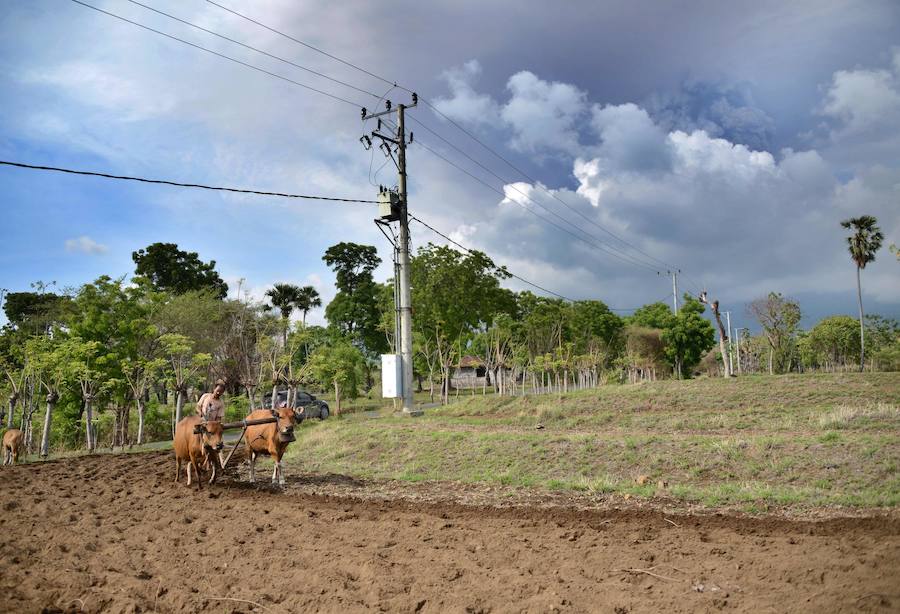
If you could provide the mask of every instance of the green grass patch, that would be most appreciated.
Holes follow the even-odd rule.
[[[810,376],[745,377],[732,381],[715,379],[620,386],[541,397],[471,397],[455,405],[428,411],[423,418],[385,417],[374,419],[360,414],[319,422],[304,423],[287,459],[306,470],[413,482],[433,480],[551,490],[650,497],[658,494],[710,506],[735,505],[743,509],[768,509],[774,506],[896,506],[900,497],[900,441],[894,421],[900,390],[900,374],[819,374]],[[835,410],[853,402],[860,411]],[[658,492],[658,481],[666,482],[668,487]],[[637,484],[638,476],[647,476],[644,484]]]

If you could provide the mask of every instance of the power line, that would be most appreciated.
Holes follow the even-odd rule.
[[[141,28],[241,65],[356,107],[363,105],[264,69],[179,38],[78,0],[71,0],[78,4]],[[619,237],[569,205],[530,176],[444,114],[427,100],[423,98],[423,102],[436,113],[534,184],[539,189],[612,237],[652,260],[668,266],[665,262],[655,258]],[[383,98],[376,94],[243,43],[133,0],[128,0],[134,4],[246,48],[376,98]],[[217,3],[207,0],[211,4],[335,60],[386,83],[408,92],[412,90],[340,58]],[[624,262],[641,266],[655,272],[657,267],[651,266],[629,254],[620,255],[610,251],[601,245],[594,245]],[[474,162],[480,167],[506,183],[507,181],[477,161],[420,121],[415,120],[423,127]],[[576,226],[512,186],[518,192],[533,203],[570,225]],[[434,154],[484,184],[488,184],[426,147]],[[572,233],[538,215],[536,216],[575,237]],[[579,228],[579,231],[594,239],[600,240]],[[522,207],[536,215],[535,211]]]
[[[126,0],[133,4],[199,30],[258,53],[277,60],[325,79],[370,96],[377,99],[381,98],[378,94],[371,92],[307,67],[257,48],[175,16],[142,3],[135,0]]]
[[[541,186],[538,181],[509,161],[503,156],[487,145],[456,122],[444,114],[426,99],[422,96],[423,103],[427,106],[435,113],[447,121],[466,135],[502,161],[509,167],[523,176],[539,189],[540,189],[567,208],[571,210],[608,235],[637,252],[652,260],[657,262],[666,267],[670,268],[672,266],[648,254],[627,241],[618,236],[568,204],[552,192]]]
[[[387,79],[340,58],[312,45],[273,28],[269,26],[211,0],[205,0],[210,4],[252,23],[323,55],[385,83],[412,93],[412,91],[407,88],[400,86],[395,82]]]
[[[288,198],[354,203],[377,204],[378,201],[368,200],[284,193],[214,186],[190,183],[183,183],[174,181],[115,175],[104,173],[55,167],[34,165],[0,160],[0,165],[29,169],[98,177],[110,179],[132,181],[144,183],[169,185],[171,186],[258,195]]]
[[[135,0],[127,0],[133,4],[171,19],[245,48],[324,78],[366,94],[380,100],[384,97],[329,76],[252,46],[246,44],[203,27],[147,5]],[[452,143],[420,121],[413,118],[411,118],[428,131],[452,147],[481,168],[506,184],[512,183],[495,173],[473,158]],[[511,184],[511,188],[536,205],[562,222],[571,226],[577,231],[582,233],[599,242],[600,239],[581,229],[555,212],[536,201],[516,186]],[[641,261],[631,255],[625,256],[636,263]],[[72,0],[77,3],[94,9],[80,0]],[[130,23],[144,27],[142,24],[121,18]],[[576,210],[571,209],[583,217],[588,218]],[[147,28],[157,33],[165,34],[159,31]],[[114,16],[113,14],[97,9],[102,12]]]
[[[470,255],[472,250],[462,245],[445,234],[439,231],[429,224],[414,216],[410,215],[410,219],[419,223]],[[521,277],[513,273],[504,267],[502,267],[504,271],[514,278],[522,282],[547,293],[569,302],[574,302],[574,300],[543,287],[535,283]]]
[[[410,118],[433,135],[458,152],[474,164],[515,191],[534,204],[571,227],[599,243],[604,243],[600,238],[586,231],[537,201],[520,189],[510,181],[499,175],[478,161],[444,137],[415,118]],[[626,252],[621,252],[631,263],[642,265],[656,272],[659,267],[651,262],[646,262]],[[606,243],[610,249],[621,251],[614,246]],[[571,209],[583,217],[588,218],[576,210]],[[544,190],[552,196],[552,192]]]
[[[521,169],[442,112],[424,97],[420,96],[421,100],[437,115],[441,117],[500,160],[513,170],[527,179],[537,188],[545,192],[552,198],[584,219],[614,239],[638,253],[666,268],[677,268],[645,252],[626,240],[620,237],[570,205],[549,190],[540,185],[537,180]],[[209,3],[238,17],[323,55],[393,87],[412,93],[413,90],[337,56],[243,14],[229,8],[212,0],[205,0]],[[474,162],[470,156],[429,128],[419,120],[411,118],[420,125]],[[480,167],[497,176],[481,164],[476,162]],[[649,267],[656,271],[659,267],[655,266]],[[638,260],[633,256],[629,256],[633,259]]]
[[[86,3],[81,0],[70,0],[75,3],[146,30],[184,44],[265,74],[323,95],[333,99],[358,108],[364,107],[363,105],[308,85],[229,56],[177,37],[97,7]]]
[[[563,300],[573,303],[577,301],[548,289],[511,272],[507,267],[503,266],[503,270],[512,277],[526,284]],[[467,253],[471,253],[473,250],[466,247],[422,220],[414,216],[410,215],[410,219],[415,221],[424,226],[431,231]],[[606,306],[611,311],[633,311],[639,308],[614,308]]]
[[[536,211],[529,208],[519,201],[513,200],[522,208],[536,217],[589,246],[599,250],[628,264],[641,266],[650,271],[655,273],[658,271],[650,266],[637,261],[630,260],[616,252],[608,250],[605,245],[591,242],[583,237],[575,234],[566,228],[541,215]],[[505,193],[450,160],[432,149],[417,139],[414,143],[473,179],[506,199]]]

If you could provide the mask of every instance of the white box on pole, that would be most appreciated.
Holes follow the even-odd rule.
[[[396,354],[386,354],[381,356],[382,362],[382,394],[383,398],[402,398],[402,369],[401,356]]]

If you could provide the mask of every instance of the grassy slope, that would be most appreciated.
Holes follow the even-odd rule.
[[[518,398],[474,396],[416,419],[387,417],[373,419],[358,415],[305,426],[289,457],[309,471],[335,472],[358,476],[410,480],[449,480],[651,496],[656,493],[709,505],[740,504],[751,510],[773,505],[804,505],[897,506],[900,502],[900,373],[784,376],[670,381],[604,388],[568,394]],[[635,481],[641,476],[648,478],[643,485]]]

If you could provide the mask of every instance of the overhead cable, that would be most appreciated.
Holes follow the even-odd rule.
[[[300,82],[251,64],[166,33],[89,4],[80,0],[70,0],[75,3],[146,30],[192,47],[254,70],[293,84],[323,95],[346,104],[359,108],[363,107],[364,105]]]
[[[378,99],[379,95],[370,91],[363,89],[315,70],[255,47],[208,29],[199,25],[175,16],[142,3],[135,0],[127,0],[131,3],[156,13],[227,41],[297,68],[330,81]]]
[[[563,300],[573,303],[577,301],[555,292],[528,280],[510,271],[504,265],[503,270],[512,277],[526,284]],[[424,226],[432,232],[443,238],[460,249],[469,254],[474,250],[466,247],[439,230],[415,216],[411,215],[409,217],[413,220]],[[633,311],[638,308],[618,308],[606,307],[611,311]]]
[[[630,260],[617,252],[609,250],[604,244],[599,243],[595,243],[575,233],[533,210],[517,200],[511,199],[518,205],[531,214],[561,231],[584,243],[593,248],[597,249],[628,264],[640,266],[655,274],[657,270],[639,261]],[[419,140],[415,140],[415,145],[421,147],[446,163],[452,166],[506,199],[506,194],[501,190],[468,171],[426,145]]]
[[[276,197],[352,203],[376,204],[379,201],[285,193],[234,188],[191,183],[184,183],[167,180],[150,179],[139,177],[115,175],[106,173],[78,170],[47,166],[33,165],[24,163],[0,160],[0,165],[36,170],[49,171],[119,180],[123,180],[154,184],[160,184],[178,187],[191,188]]]
[[[414,220],[462,250],[467,253],[472,253],[471,249],[466,247],[461,244],[422,220],[410,214],[410,219]],[[513,273],[504,267],[500,267],[512,277],[526,284],[559,298],[570,302],[574,302],[572,299],[545,288]]]
[[[473,140],[513,170],[527,179],[536,187],[545,192],[552,198],[613,238],[638,253],[666,268],[672,268],[672,265],[652,256],[626,240],[620,237],[570,205],[553,193],[540,185],[538,181],[478,138],[455,121],[442,112],[426,98],[420,95],[419,97],[432,111]],[[210,4],[294,42],[341,63],[371,77],[409,93],[415,91],[392,80],[377,74],[301,40],[227,7],[212,0],[205,0]],[[427,129],[422,122],[412,119]]]
[[[414,122],[455,150],[481,169],[500,181],[505,185],[548,213],[581,233],[600,243],[604,243],[599,237],[590,233],[539,202],[512,182],[497,174],[435,131],[414,117],[410,117]],[[635,264],[642,264],[655,272],[659,269],[658,265],[643,260],[625,252],[613,245],[605,243],[611,249],[619,252],[630,261]],[[534,184],[537,189],[542,187],[538,184]],[[544,190],[552,195],[551,192]]]

